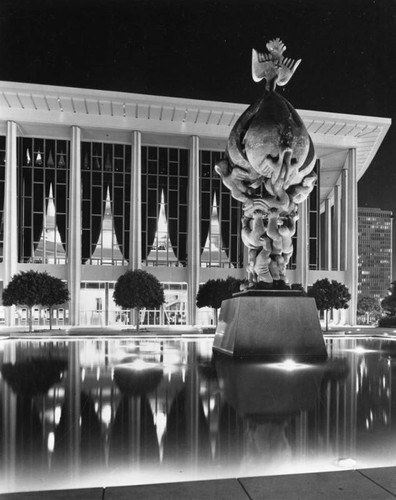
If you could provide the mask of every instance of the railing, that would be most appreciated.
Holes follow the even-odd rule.
[[[102,327],[107,326],[126,326],[131,324],[131,315],[129,310],[112,310],[108,311],[102,310],[90,310],[86,311],[82,311],[80,315],[80,326],[98,326]],[[187,319],[184,311],[174,310],[163,308],[150,310],[143,308],[140,312],[140,325],[153,326],[158,326],[162,325],[166,326],[177,325],[187,325]]]
[[[49,327],[50,324],[49,309],[33,308],[32,313],[32,323],[33,327]],[[57,308],[52,310],[52,327],[63,327],[69,325],[69,319],[68,310],[63,308]],[[15,326],[28,326],[28,312],[27,308],[17,308],[15,315]],[[5,316],[0,314],[0,324],[3,324],[2,319]]]

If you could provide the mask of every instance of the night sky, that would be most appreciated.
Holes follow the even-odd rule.
[[[262,94],[263,86],[252,81],[251,74],[251,51],[253,47],[262,51],[270,39],[280,37],[287,46],[285,56],[303,60],[288,86],[277,89],[298,109],[325,111],[392,118],[394,122],[373,162],[359,183],[359,205],[396,211],[396,0],[105,0],[0,0],[0,80],[120,91],[158,95],[245,103],[250,104]]]

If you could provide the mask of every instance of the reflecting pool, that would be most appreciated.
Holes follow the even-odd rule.
[[[329,359],[319,364],[307,365],[288,360],[282,363],[251,362],[212,357],[212,338],[179,339],[75,339],[24,341],[4,340],[0,342],[1,377],[0,382],[0,492],[128,484],[305,472],[396,465],[396,391],[391,391],[395,383],[396,342],[389,339],[330,338],[326,340]]]

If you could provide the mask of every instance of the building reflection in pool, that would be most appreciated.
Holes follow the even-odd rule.
[[[396,465],[395,442],[392,432],[392,384],[394,343],[390,341],[349,339],[327,340],[329,359],[321,364],[301,365],[290,360],[283,364],[212,357],[212,340],[98,340],[42,341],[3,341],[1,357],[1,492],[10,491],[156,482],[235,476],[274,474],[336,469],[343,463],[359,466]]]

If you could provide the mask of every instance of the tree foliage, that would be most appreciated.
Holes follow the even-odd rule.
[[[55,306],[60,305],[70,300],[70,296],[67,284],[60,279],[43,272],[40,278],[41,289],[41,293],[40,304],[45,307],[51,308]]]
[[[348,289],[345,285],[334,280],[330,281],[326,278],[324,278],[315,282],[312,287],[308,291],[308,297],[314,297],[318,310],[323,311],[334,309],[346,309],[349,307],[348,302],[352,299]]]
[[[334,280],[330,281],[326,278],[319,280],[317,280],[309,290],[307,295],[314,298],[318,310],[326,313],[326,331],[328,328],[328,311],[331,309],[346,309],[349,307],[348,303],[351,299],[351,295],[348,289],[345,285]]]
[[[198,308],[207,307],[211,307],[217,310],[221,305],[222,301],[231,298],[233,294],[239,292],[242,281],[232,277],[228,277],[227,279],[212,279],[201,285],[200,286],[196,298],[196,303]]]
[[[161,284],[157,278],[148,272],[141,270],[136,270],[132,271],[128,271],[118,278],[114,289],[113,296],[115,303],[124,309],[137,309],[136,327],[139,328],[139,311],[142,307],[152,309],[160,307],[165,301],[164,292]]]
[[[357,308],[358,322],[368,324],[373,321],[377,320],[381,314],[381,308],[378,300],[373,297],[369,296],[362,295],[358,297]]]
[[[2,296],[2,301],[5,306],[10,306],[14,305],[19,306],[24,306],[30,308],[40,303],[41,291],[40,273],[33,271],[28,271],[26,272],[21,272],[13,276],[13,277],[4,290]]]
[[[39,305],[52,309],[52,307],[65,303],[69,300],[69,292],[66,284],[60,279],[52,276],[45,272],[30,271],[22,272],[15,274],[4,290],[2,296],[4,306],[10,306],[14,305],[27,307],[29,310],[29,331],[32,331],[32,306]],[[52,314],[50,314],[50,328],[52,328],[52,321],[51,323]]]
[[[382,308],[385,312],[387,316],[396,316],[396,281],[393,281],[390,286],[389,291],[389,295],[382,300],[381,302],[381,306]]]
[[[379,303],[378,300],[373,297],[363,295],[359,297],[357,304],[357,313],[362,315],[368,313],[373,313],[380,312],[381,308]]]
[[[41,283],[41,292],[40,305],[41,305],[50,309],[49,319],[50,323],[50,329],[52,329],[52,310],[54,306],[60,305],[70,300],[70,296],[67,284],[60,279],[56,277],[51,276],[45,272],[42,272],[40,277]]]

